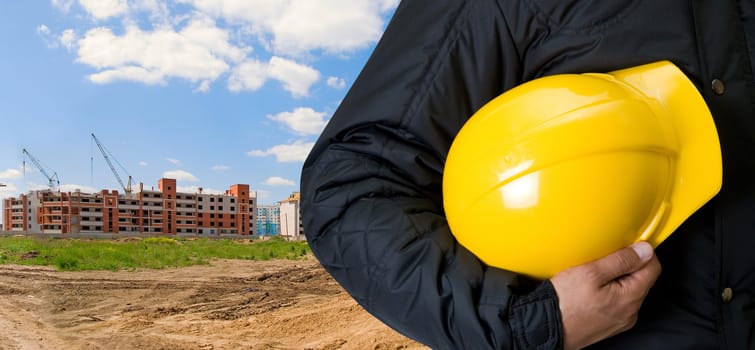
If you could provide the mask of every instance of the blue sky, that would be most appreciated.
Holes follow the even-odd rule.
[[[48,187],[46,178],[21,154],[24,147],[51,172],[57,173],[63,190],[95,191],[121,188],[89,135],[93,132],[124,168],[116,167],[123,179],[129,174],[148,188],[155,186],[159,177],[177,177],[179,190],[194,192],[198,186],[210,192],[222,192],[234,183],[247,183],[258,192],[260,204],[272,204],[299,190],[299,173],[306,154],[358,74],[390,18],[399,0],[36,0],[0,2],[0,40],[3,54],[0,69],[0,172],[0,198]]]

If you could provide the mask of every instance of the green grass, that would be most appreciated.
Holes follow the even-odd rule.
[[[61,270],[73,271],[88,270],[114,270],[144,268],[158,269],[163,268],[207,264],[214,259],[242,259],[246,260],[299,259],[310,252],[307,242],[288,242],[281,239],[260,240],[200,239],[176,239],[164,237],[139,239],[120,241],[40,238],[15,236],[13,237],[0,237],[0,264],[43,265],[54,266]]]

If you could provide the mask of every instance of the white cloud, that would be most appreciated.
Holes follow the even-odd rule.
[[[210,86],[211,82],[210,80],[204,80],[198,85],[194,91],[197,92],[206,93],[210,90]]]
[[[304,161],[314,145],[314,142],[304,142],[300,140],[292,144],[283,144],[274,146],[266,150],[254,150],[247,152],[247,155],[253,157],[262,157],[274,155],[276,158],[277,162],[302,162]]]
[[[45,190],[50,188],[49,187],[48,184],[44,184],[33,182],[27,182],[26,187],[27,191]]]
[[[45,35],[50,34],[51,31],[50,30],[45,24],[42,24],[37,27],[37,33],[40,34]]]
[[[0,179],[4,180],[17,179],[22,177],[22,172],[17,169],[10,168],[0,172]]]
[[[165,178],[176,179],[177,181],[181,181],[196,182],[200,180],[197,177],[190,173],[183,170],[173,170],[171,171],[167,171],[163,173],[162,177]]]
[[[268,79],[274,79],[280,81],[284,89],[289,92],[295,97],[303,97],[308,96],[310,87],[319,79],[320,75],[319,71],[309,66],[298,63],[294,61],[279,57],[273,56],[267,64],[257,60],[250,59],[240,64],[234,68],[228,80],[228,86],[229,90],[234,92],[247,91],[254,91],[262,87]]]
[[[129,81],[140,82],[149,85],[163,85],[166,83],[164,74],[162,72],[155,70],[150,71],[141,67],[133,66],[124,66],[89,75],[89,80],[94,83],[99,84],[105,84],[117,81]]]
[[[140,166],[147,166],[148,164],[147,162],[143,161],[139,161],[138,164]]]
[[[212,170],[217,171],[225,171],[230,169],[230,167],[226,165],[216,165],[212,167]]]
[[[381,11],[384,12],[391,10],[397,7],[398,4],[400,0],[380,0],[379,3],[381,6]]]
[[[319,71],[311,67],[299,64],[293,61],[275,56],[271,58],[269,65],[270,76],[275,79],[279,80],[283,84],[283,88],[291,93],[296,97],[305,97],[309,95],[309,88],[319,79],[320,75]]]
[[[114,17],[125,14],[128,10],[128,5],[126,0],[78,0],[80,5],[94,18],[98,20],[103,20],[112,17]]]
[[[75,32],[73,29],[67,29],[63,31],[59,37],[59,41],[68,51],[72,51],[75,45],[75,41],[76,37]]]
[[[163,0],[51,0],[53,6],[65,14],[75,9],[79,18],[93,19],[96,26],[78,30],[68,29],[55,33],[42,24],[37,31],[49,48],[63,47],[77,54],[76,62],[95,68],[86,78],[97,85],[125,81],[154,85],[165,85],[174,79],[190,82],[194,92],[206,94],[217,79],[227,78],[227,88],[232,92],[255,91],[274,79],[294,97],[308,97],[312,86],[321,78],[320,72],[312,66],[302,63],[301,58],[311,61],[315,54],[329,54],[344,58],[350,53],[367,47],[377,41],[385,25],[385,15],[397,6],[399,0],[289,0],[281,1],[259,0],[176,0],[172,2]],[[347,85],[343,79],[331,76],[326,83],[332,88],[342,89]],[[254,45],[269,51],[255,57],[249,56]]]
[[[295,186],[295,182],[291,180],[280,177],[275,176],[267,179],[264,183],[265,185],[274,186]]]
[[[230,69],[229,63],[242,62],[251,48],[231,45],[228,31],[218,28],[213,21],[205,17],[194,16],[184,28],[177,32],[170,28],[162,27],[150,32],[144,31],[135,26],[129,26],[123,35],[116,35],[110,28],[102,27],[91,29],[78,41],[78,55],[77,62],[91,66],[100,71],[89,76],[90,80],[96,83],[108,83],[119,80],[126,80],[154,84],[164,83],[168,78],[178,78],[200,84],[199,90],[210,87],[207,82],[215,80]]]
[[[73,51],[76,46],[76,32],[72,29],[66,29],[62,31],[59,35],[54,34],[48,26],[42,24],[37,27],[37,32],[46,44],[48,48],[56,48],[62,45],[64,47],[69,51]]]
[[[37,33],[42,39],[45,43],[48,48],[57,48],[59,44],[57,40],[54,37],[49,27],[44,24],[40,24],[36,29]]]
[[[305,0],[273,1],[265,0],[180,0],[179,2],[192,4],[199,10],[230,22],[243,25],[252,33],[269,38],[273,50],[284,55],[295,56],[305,54],[314,50],[323,50],[330,53],[343,53],[366,47],[377,40],[381,34],[385,24],[382,15],[394,8],[397,4],[397,0],[321,0],[317,1]]]
[[[228,59],[232,62],[241,62],[252,49],[249,47],[240,47],[230,44],[230,34],[227,30],[219,28],[216,24],[214,20],[206,16],[196,16],[189,21],[189,23],[178,33],[187,44],[195,45],[199,47],[192,47],[191,50],[207,50],[216,56]]]
[[[320,133],[328,122],[324,118],[326,114],[322,112],[318,112],[310,108],[299,107],[290,112],[282,112],[275,115],[268,115],[267,118],[284,124],[294,132],[300,135],[316,135]]]
[[[65,14],[66,14],[70,11],[71,7],[73,4],[74,0],[52,0],[51,2],[53,6]]]
[[[274,42],[274,47],[281,52],[295,55],[312,50],[321,49],[330,52],[343,52],[365,47],[370,43],[376,41],[382,33],[383,23],[380,13],[380,7],[376,6],[373,0],[322,0],[318,1],[301,0],[290,2],[291,6],[276,21],[272,29],[275,37]]]
[[[171,21],[171,17],[168,3],[162,0],[129,0],[129,10],[132,12],[145,12],[149,14],[151,20],[155,22],[160,26],[165,25],[170,25]]]
[[[182,165],[181,161],[173,158],[166,158],[167,161],[177,166],[181,166]]]
[[[93,20],[98,27],[78,30],[68,29],[54,34],[45,24],[39,27],[38,32],[50,48],[63,47],[78,54],[75,61],[95,69],[87,78],[96,85],[128,81],[151,85],[166,85],[173,79],[188,81],[196,93],[207,93],[215,80],[228,77],[227,88],[234,92],[259,90],[268,80],[275,80],[294,97],[308,97],[311,88],[322,76],[313,66],[301,63],[301,57],[311,61],[315,53],[344,57],[356,50],[365,48],[377,41],[385,25],[385,15],[397,6],[398,0],[289,0],[281,1],[259,0],[176,0],[172,2],[161,0],[78,0],[76,10]],[[76,0],[51,0],[53,6],[66,14],[73,10]],[[327,85],[337,89],[346,87],[343,79],[330,77]],[[253,44],[269,51],[255,57],[250,56]],[[112,19],[120,19],[119,25]]]
[[[61,45],[69,51],[73,50],[76,44],[76,37],[74,29],[67,29],[62,32],[58,35],[55,35],[49,27],[45,24],[41,24],[36,29],[37,33],[43,40],[48,48],[56,48]]]
[[[177,186],[176,190],[180,193],[200,193],[199,189],[202,188],[202,193],[205,194],[224,194],[225,192],[226,191],[209,188],[205,188],[200,186]]]
[[[228,89],[233,92],[248,91],[255,91],[262,87],[268,78],[268,70],[266,64],[256,60],[247,60],[234,68],[228,80]]]
[[[327,85],[335,89],[341,89],[345,88],[346,84],[345,80],[341,78],[335,77],[329,77],[327,80]]]

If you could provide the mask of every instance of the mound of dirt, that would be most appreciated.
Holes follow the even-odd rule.
[[[171,269],[110,272],[57,272],[53,268],[0,265],[0,340],[0,349],[202,349],[326,349],[428,349],[395,332],[364,311],[322,268],[313,257],[296,261],[283,260],[261,261],[219,260],[210,265]]]

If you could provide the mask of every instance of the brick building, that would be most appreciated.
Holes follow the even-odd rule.
[[[256,215],[257,209],[256,192],[251,192],[248,184],[234,184],[223,194],[203,194],[200,188],[199,193],[177,193],[176,180],[164,178],[158,181],[158,190],[144,190],[141,184],[138,191],[130,194],[121,194],[116,190],[104,190],[93,194],[74,192],[32,191],[14,198],[3,199],[3,226],[6,230],[16,232],[69,234],[80,233],[171,234],[199,234],[218,235],[223,234],[252,235],[256,233]]]

